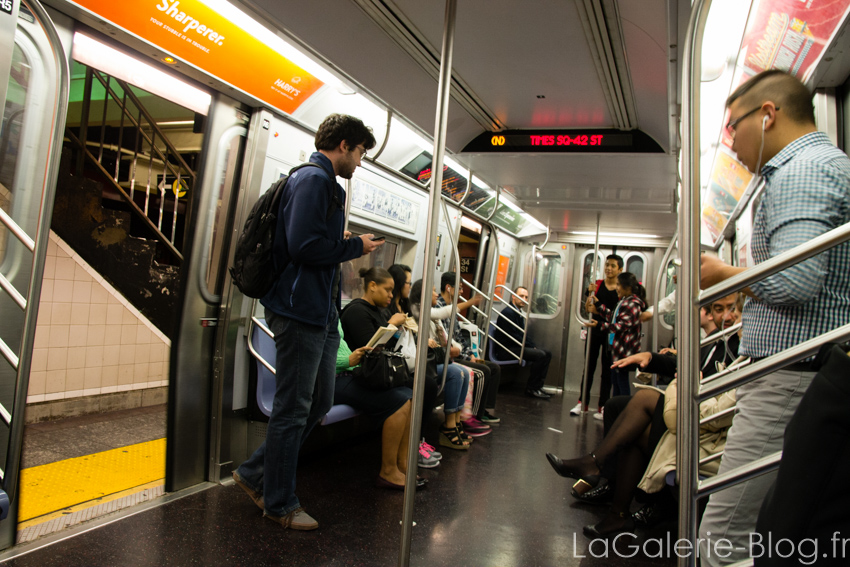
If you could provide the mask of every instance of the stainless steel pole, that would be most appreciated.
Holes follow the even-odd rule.
[[[585,349],[585,355],[584,370],[580,387],[579,397],[582,404],[582,410],[585,406],[589,406],[589,399],[583,399],[586,380],[590,377],[587,376],[589,365],[590,347],[592,328],[587,326],[587,331]],[[591,278],[595,278],[598,268],[599,244],[601,212],[597,212],[596,232],[595,241],[594,255],[592,267]],[[607,369],[602,368],[601,373]],[[600,382],[601,389],[601,381]]]
[[[442,47],[437,109],[435,123],[434,146],[428,218],[429,231],[424,248],[425,259],[421,302],[420,331],[418,335],[416,369],[414,383],[413,401],[410,417],[408,452],[408,467],[405,485],[401,541],[398,563],[399,567],[409,567],[414,503],[416,484],[418,449],[427,358],[427,354],[430,323],[431,299],[436,258],[434,252],[436,242],[441,196],[443,164],[451,75],[452,57],[457,6],[457,0],[446,0],[444,31]]]
[[[697,527],[696,508],[698,460],[698,405],[694,395],[699,373],[699,344],[698,323],[700,214],[700,161],[699,133],[701,68],[703,35],[711,0],[693,0],[683,62],[683,147],[682,151],[683,173],[681,199],[679,213],[679,253],[683,264],[679,274],[677,311],[679,324],[677,329],[678,351],[678,376],[683,377],[678,386],[678,405],[677,466],[679,485],[679,536],[697,544]],[[696,564],[696,552],[677,559],[678,567],[690,567]]]

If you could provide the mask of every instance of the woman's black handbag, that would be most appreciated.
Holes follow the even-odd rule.
[[[376,348],[364,354],[360,366],[354,370],[353,375],[356,382],[365,388],[377,391],[384,391],[392,388],[409,384],[410,378],[405,357],[400,353],[393,352],[380,348]]]

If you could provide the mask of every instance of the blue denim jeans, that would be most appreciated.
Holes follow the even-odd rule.
[[[275,337],[276,353],[276,389],[265,441],[236,471],[248,486],[263,493],[266,515],[282,517],[299,508],[300,504],[295,494],[298,455],[302,444],[316,424],[327,414],[333,403],[336,357],[340,340],[337,323],[338,315],[334,309],[326,327],[311,325],[266,311],[266,320]]]
[[[612,396],[626,396],[630,395],[630,389],[629,370],[624,368],[615,368],[611,370]]]
[[[465,402],[469,384],[469,376],[467,371],[456,364],[450,364],[446,376],[446,381],[444,391],[444,408],[445,413],[455,413],[463,408]],[[441,381],[443,369],[444,364],[437,364],[437,380]]]

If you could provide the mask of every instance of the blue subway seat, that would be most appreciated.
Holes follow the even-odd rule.
[[[492,340],[488,340],[488,359],[495,364],[502,366],[518,364],[523,367],[527,364],[525,360],[521,361],[512,357],[507,360],[501,360],[497,358],[496,353],[497,345]],[[492,338],[495,332],[495,327],[492,323],[489,327],[489,331],[488,336]]]
[[[0,489],[0,521],[6,519],[9,511],[10,505],[10,501],[8,496],[6,492]]]
[[[258,408],[266,417],[270,416],[272,408],[275,389],[275,376],[258,360],[256,365],[258,370],[256,396]],[[273,365],[275,360],[275,347],[274,340],[266,333],[255,325],[252,334],[252,344],[261,357]],[[327,425],[355,417],[361,413],[348,405],[339,404],[333,406],[321,421],[321,425]],[[266,320],[261,320],[264,325]]]

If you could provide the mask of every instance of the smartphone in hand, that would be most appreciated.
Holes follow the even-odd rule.
[[[371,241],[384,241],[386,237],[384,236],[373,236],[371,239]]]

